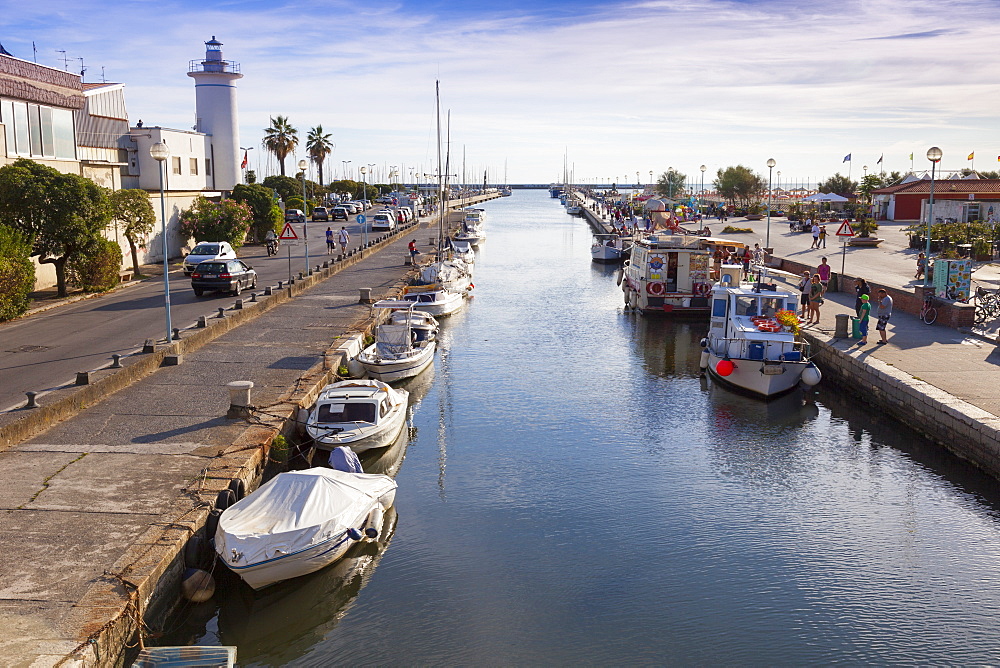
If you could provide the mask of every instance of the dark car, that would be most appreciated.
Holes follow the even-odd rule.
[[[345,220],[345,221],[349,219],[349,214],[346,208],[341,206],[333,207],[332,214],[332,219],[335,221],[339,219]]]
[[[329,213],[326,207],[317,206],[312,210],[311,218],[313,222],[322,221],[327,222],[330,220]]]
[[[239,295],[243,289],[252,289],[257,287],[257,275],[254,269],[242,261],[238,260],[212,261],[205,261],[198,264],[191,276],[193,290],[195,295],[200,297],[207,291],[221,291],[228,292],[235,296]]]

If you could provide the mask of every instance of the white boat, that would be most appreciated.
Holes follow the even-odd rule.
[[[433,361],[436,344],[434,340],[425,339],[419,342],[410,323],[414,309],[414,302],[403,300],[381,300],[372,306],[376,309],[404,309],[401,323],[388,322],[377,326],[374,343],[359,353],[356,359],[364,368],[369,378],[390,382],[401,380],[415,376],[428,367]]]
[[[455,241],[467,243],[471,245],[477,245],[484,240],[486,236],[484,228],[486,215],[484,209],[464,209],[465,216],[462,222],[460,230],[453,235]]]
[[[454,292],[462,292],[472,288],[473,267],[457,257],[449,260],[435,261],[421,267],[419,277],[416,281],[415,287],[431,285],[437,285]]]
[[[582,209],[579,205],[575,203],[568,203],[566,207],[566,213],[572,215],[579,215],[582,213]]]
[[[298,471],[281,473],[253,493],[224,511],[215,535],[216,552],[227,567],[256,589],[316,571],[336,561],[357,541],[377,539],[382,529],[384,512],[393,505],[396,483],[391,477],[375,474],[347,473],[327,468],[319,467]]]
[[[436,317],[451,315],[459,310],[465,305],[466,297],[465,292],[457,292],[443,288],[438,285],[419,285],[406,287],[402,299],[414,303],[415,310],[422,311]]]
[[[435,318],[426,312],[415,309],[411,311],[399,310],[392,313],[389,318],[390,323],[399,325],[408,324],[414,335],[415,342],[436,340],[439,329],[439,324]],[[409,306],[413,302],[407,302]]]
[[[591,249],[592,261],[600,263],[615,264],[622,263],[627,259],[631,250],[631,241],[624,239],[618,234],[595,234],[593,243]]]
[[[460,260],[470,267],[475,264],[475,253],[470,242],[466,241],[454,240],[452,242],[452,247],[453,257]]]
[[[392,443],[405,424],[408,391],[393,388],[380,379],[341,381],[324,386],[306,420],[306,432],[313,440],[318,449],[327,450],[346,445],[356,452],[384,447]]]
[[[793,317],[798,306],[799,294],[770,283],[742,283],[742,265],[722,265],[721,280],[713,286],[711,294],[712,308],[708,335],[702,342],[703,348],[700,363],[716,380],[765,398],[782,394],[796,387],[800,381],[811,387],[821,381],[821,371],[809,360],[809,344],[799,340],[795,331],[775,319],[779,311],[789,312]]]

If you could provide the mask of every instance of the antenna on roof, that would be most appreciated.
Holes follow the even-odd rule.
[[[68,71],[68,59],[66,55],[66,51],[64,50],[55,50],[58,52],[62,54],[62,58],[64,62],[64,70]]]
[[[105,68],[103,65],[101,68],[101,73],[102,83],[107,83],[107,81],[105,75]]]
[[[84,75],[87,69],[88,69],[84,64],[84,58],[81,57],[77,58],[80,62],[80,72],[81,82],[83,82]]]

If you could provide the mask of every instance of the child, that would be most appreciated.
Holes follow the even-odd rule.
[[[870,298],[868,294],[862,294],[860,297],[861,305],[858,311],[859,315],[859,328],[861,336],[860,345],[866,345],[868,341],[867,340],[869,325],[869,318],[871,310]]]

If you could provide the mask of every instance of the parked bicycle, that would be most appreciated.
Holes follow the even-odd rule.
[[[934,323],[936,321],[938,314],[935,305],[935,301],[932,293],[926,292],[923,304],[919,314],[919,316],[923,322],[929,325]]]
[[[975,296],[975,314],[974,323],[978,328],[1000,317],[1000,287],[995,291],[989,291],[980,286],[977,286]]]

